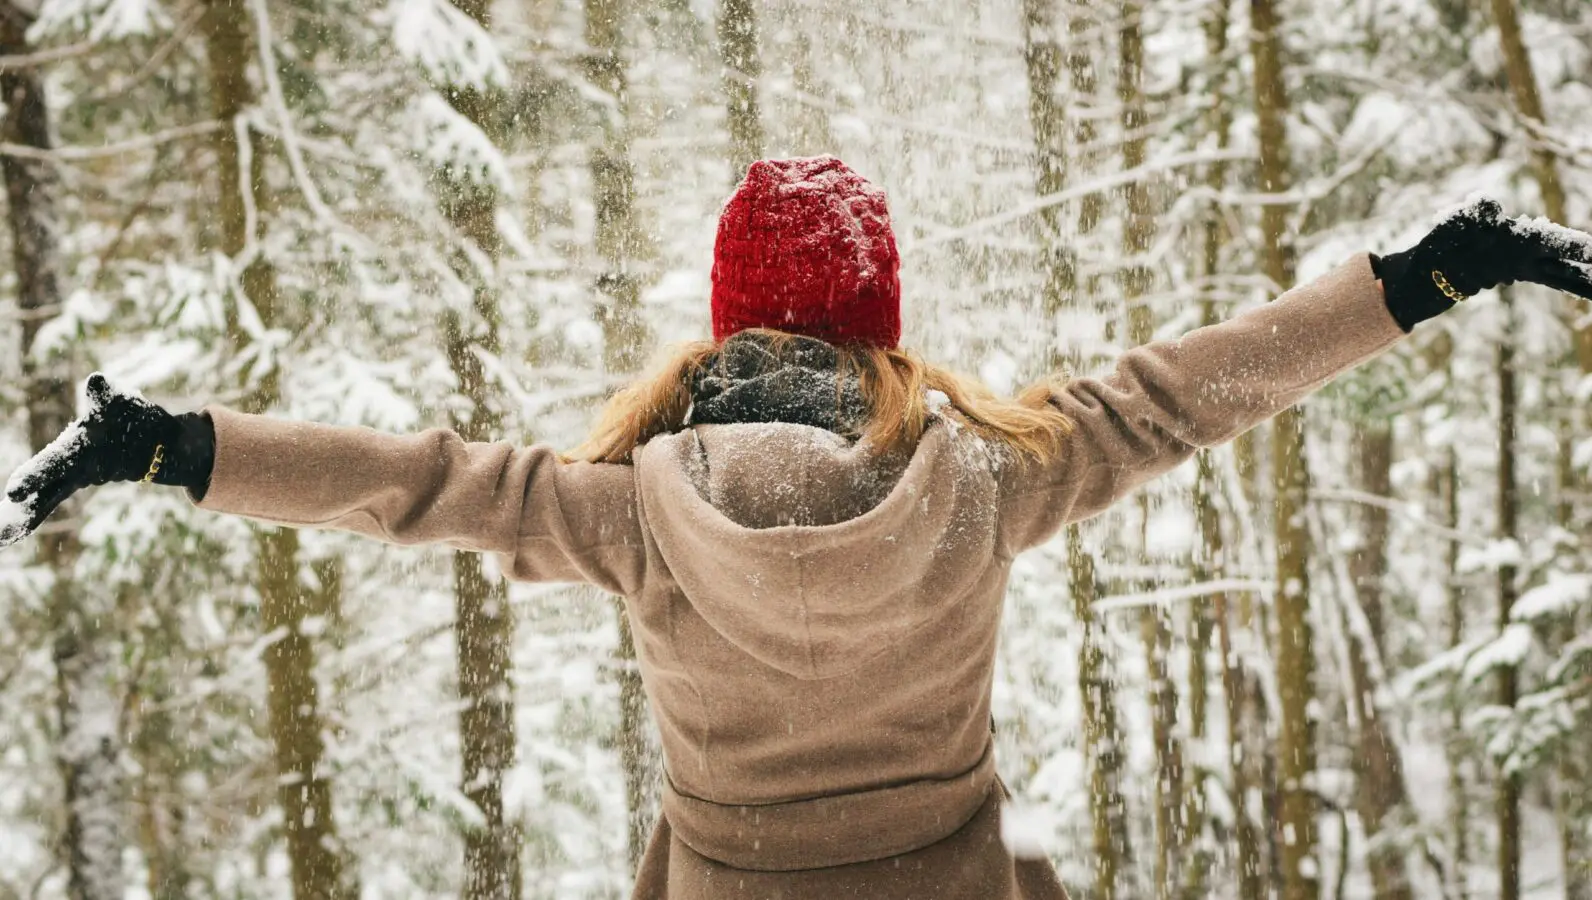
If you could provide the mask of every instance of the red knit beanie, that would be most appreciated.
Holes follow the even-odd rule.
[[[832,156],[755,162],[725,207],[719,221],[712,274],[712,318],[715,339],[722,340],[742,330],[761,327],[809,336],[835,344],[861,343],[886,348],[896,347],[900,337],[898,255],[883,192]]]

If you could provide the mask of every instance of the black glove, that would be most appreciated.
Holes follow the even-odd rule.
[[[88,379],[86,389],[90,403],[88,415],[71,423],[54,442],[12,475],[0,508],[0,547],[15,543],[33,532],[63,502],[84,487],[118,481],[139,481],[187,487],[201,500],[208,485],[214,461],[214,426],[207,415],[191,413],[175,416],[146,400],[115,391],[103,375],[96,373]]]
[[[1480,198],[1446,217],[1416,246],[1403,252],[1372,258],[1373,271],[1383,283],[1388,310],[1407,333],[1416,324],[1450,309],[1456,302],[1489,288],[1520,281],[1531,282],[1592,299],[1592,235],[1526,217],[1502,218],[1498,202]]]

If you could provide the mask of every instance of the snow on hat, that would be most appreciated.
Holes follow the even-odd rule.
[[[883,192],[832,156],[755,162],[724,208],[718,226],[712,275],[712,321],[716,341],[748,328],[769,328],[816,338],[835,344],[858,343],[893,349],[900,341],[899,257]]]

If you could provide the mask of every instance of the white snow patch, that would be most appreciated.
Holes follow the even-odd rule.
[[[1592,262],[1592,235],[1575,229],[1560,225],[1542,217],[1528,219],[1523,217],[1509,220],[1509,227],[1514,233],[1541,241],[1558,253],[1575,261]]]
[[[711,282],[704,272],[690,269],[675,269],[665,273],[641,296],[641,302],[645,305],[664,305],[680,303],[695,303],[708,294]]]
[[[1005,353],[995,352],[981,363],[979,373],[984,382],[999,394],[1010,394],[1015,390],[1020,373],[1018,361]]]
[[[401,54],[422,66],[428,74],[441,83],[483,89],[507,84],[509,80],[507,67],[490,35],[478,22],[446,0],[396,0],[387,10],[392,17],[394,44]]]
[[[1196,537],[1193,520],[1184,509],[1169,504],[1152,513],[1145,527],[1145,551],[1157,558],[1174,557],[1191,552],[1195,545]]]
[[[1401,698],[1408,699],[1421,689],[1441,676],[1449,675],[1461,671],[1465,661],[1477,647],[1477,642],[1466,642],[1438,654],[1398,677],[1394,692]]]
[[[417,147],[433,168],[445,170],[452,175],[476,184],[487,185],[505,193],[512,192],[512,180],[508,163],[498,148],[480,127],[459,113],[439,94],[430,91],[411,104],[414,137]]]
[[[8,499],[0,499],[0,530],[17,525],[24,524],[31,513],[31,509],[27,506],[13,502]]]
[[[1570,574],[1555,572],[1550,572],[1546,583],[1524,593],[1516,602],[1511,611],[1511,619],[1516,622],[1525,622],[1547,615],[1569,612],[1592,596],[1592,575],[1581,573]]]
[[[28,350],[31,357],[37,360],[45,360],[53,354],[64,351],[76,341],[80,341],[89,330],[108,321],[114,312],[114,308],[107,298],[85,290],[72,291],[62,305],[59,313],[45,321],[36,334]]]
[[[1518,542],[1512,539],[1493,539],[1481,548],[1467,548],[1461,552],[1455,566],[1461,574],[1479,571],[1494,571],[1506,566],[1519,566],[1524,559],[1524,555]]]
[[[1054,824],[1048,811],[1042,807],[1014,800],[1001,809],[1001,837],[1003,844],[1017,859],[1048,859],[1045,846],[1054,830]]]
[[[0,548],[21,541],[28,533],[27,526],[32,514],[31,506],[16,503],[0,497]]]
[[[51,34],[85,32],[91,41],[113,40],[133,35],[148,35],[171,29],[172,21],[168,13],[155,0],[48,0],[39,5],[37,18],[27,33],[31,41],[38,41]]]
[[[1464,679],[1473,682],[1479,680],[1496,668],[1519,665],[1525,658],[1532,644],[1532,631],[1528,625],[1517,623],[1507,626],[1499,636],[1476,651],[1465,664]]]
[[[12,474],[5,487],[5,494],[9,495],[18,490],[24,481],[30,479],[46,468],[56,464],[66,457],[79,451],[87,442],[87,434],[79,421],[73,421],[52,442]]]

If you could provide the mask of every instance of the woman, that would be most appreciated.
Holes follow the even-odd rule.
[[[1206,448],[1226,442],[1399,341],[1414,326],[1482,289],[1523,279],[1592,297],[1592,238],[1566,229],[1500,218],[1497,205],[1481,201],[1451,215],[1411,250],[1379,258],[1360,254],[1318,280],[1222,324],[1126,352],[1108,378],[1049,382],[1007,401],[900,351],[898,260],[883,193],[833,158],[756,162],[724,210],[718,228],[712,289],[713,342],[694,345],[611,401],[588,442],[568,461],[547,448],[465,443],[444,430],[404,437],[238,414],[218,407],[178,417],[90,378],[91,412],[16,476],[7,491],[15,521],[0,542],[25,535],[76,489],[117,479],[185,486],[202,507],[289,526],[339,528],[398,543],[436,542],[498,555],[511,579],[592,583],[624,597],[665,756],[663,811],[638,874],[636,898],[1064,898],[1049,862],[1014,858],[998,837],[1003,788],[995,774],[990,728],[991,684],[1002,599],[1012,558]]]

